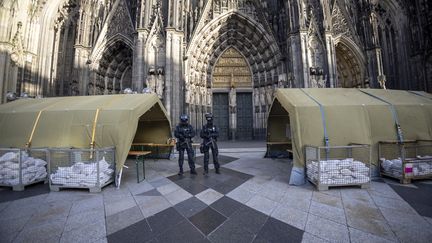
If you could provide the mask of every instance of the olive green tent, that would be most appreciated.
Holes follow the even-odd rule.
[[[127,157],[132,142],[149,143],[166,143],[171,134],[170,123],[162,104],[155,94],[135,94],[131,95],[115,95],[34,99],[24,99],[5,104],[0,106],[0,147],[8,147],[25,148],[27,144],[32,147],[63,147],[90,148],[93,140],[95,148],[115,146],[116,150],[116,169],[121,169]]]
[[[293,155],[294,166],[297,170],[297,174],[302,174],[305,162],[303,149],[304,145],[325,146],[327,137],[329,146],[344,146],[352,143],[367,144],[372,146],[372,164],[377,165],[378,159],[378,142],[393,140],[432,140],[432,101],[428,93],[396,90],[366,89],[278,89],[268,117],[267,142],[290,142]]]

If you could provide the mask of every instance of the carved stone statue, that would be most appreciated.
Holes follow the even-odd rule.
[[[260,90],[260,103],[261,105],[265,105],[266,103],[266,92],[265,87],[261,87]]]
[[[191,103],[191,96],[190,87],[191,86],[187,85],[185,87],[185,102],[189,104]]]
[[[267,105],[268,105],[272,104],[273,98],[273,90],[272,86],[267,86],[266,91],[266,97]]]
[[[236,89],[232,86],[229,92],[229,104],[231,112],[231,113],[235,113],[236,105],[237,105],[236,100]]]
[[[207,106],[211,106],[212,104],[212,93],[211,89],[208,89],[207,92]]]
[[[259,106],[260,100],[259,89],[255,88],[254,91],[253,95],[254,97],[254,104],[255,106]]]
[[[159,98],[162,99],[163,99],[164,85],[164,76],[162,74],[158,74],[157,79],[156,86],[157,84],[156,91],[156,92]]]

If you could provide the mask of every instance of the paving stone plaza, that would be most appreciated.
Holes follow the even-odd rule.
[[[59,192],[50,192],[47,185],[39,184],[29,187],[24,192],[15,192],[3,187],[0,192],[0,242],[315,242],[429,242],[432,237],[432,183],[428,181],[419,181],[409,185],[402,185],[393,180],[378,178],[372,181],[369,190],[355,187],[333,188],[328,191],[318,192],[313,185],[293,186],[288,184],[291,161],[287,159],[264,159],[265,143],[251,142],[234,144],[228,142],[221,144],[220,162],[222,167],[220,175],[215,174],[212,166],[208,176],[202,174],[203,155],[197,154],[197,176],[191,175],[187,170],[183,176],[178,176],[177,157],[170,160],[146,160],[146,180],[137,184],[133,158],[127,161],[120,190],[109,184],[101,193],[90,193],[86,190],[63,190]]]

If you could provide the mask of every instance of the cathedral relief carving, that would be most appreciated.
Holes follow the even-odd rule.
[[[325,51],[322,39],[319,35],[318,29],[316,25],[315,18],[312,16],[309,28],[308,37],[308,61],[311,72],[310,79],[310,87],[315,88],[322,88],[326,87],[326,77],[321,73],[317,73],[316,70],[322,70],[324,66],[324,59]],[[316,72],[312,72],[313,69]]]
[[[153,8],[152,25],[146,44],[146,49],[147,63],[149,67],[146,80],[146,87],[150,89],[153,92],[157,94],[159,98],[164,99],[165,81],[165,74],[164,70],[165,60],[165,39],[164,24],[162,14],[162,9],[161,2],[157,0],[157,2]]]
[[[107,31],[106,37],[109,38],[119,33],[124,35],[128,37],[129,38],[133,39],[132,34],[134,31],[133,26],[131,22],[131,17],[126,5],[125,0],[118,0],[119,4],[111,20],[109,27]]]

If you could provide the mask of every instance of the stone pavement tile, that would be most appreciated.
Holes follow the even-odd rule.
[[[147,219],[148,222],[152,231],[156,234],[160,234],[166,231],[170,228],[173,227],[180,222],[187,219],[183,216],[172,207],[169,208],[164,210],[148,218]]]
[[[148,182],[155,188],[156,188],[172,183],[170,180],[164,177],[159,178],[159,176],[157,179],[151,180]]]
[[[337,188],[329,188],[329,190],[325,191],[321,191],[320,193],[330,196],[340,198],[342,198],[341,191],[343,189]]]
[[[207,208],[198,213],[188,219],[192,222],[193,226],[194,225],[205,235],[207,235],[213,231],[223,223],[227,218],[210,207],[207,207]]]
[[[244,183],[237,188],[238,189],[246,190],[251,192],[256,193],[258,192],[262,189],[263,185],[256,182],[251,180],[249,180]]]
[[[225,182],[222,183],[218,184],[214,186],[212,186],[212,190],[213,189],[218,192],[224,195],[230,192],[239,186],[235,185]]]
[[[120,199],[113,202],[109,202],[105,201],[105,208],[106,216],[109,216],[125,210],[133,207],[137,205],[136,201],[135,201],[134,197],[130,196],[128,197],[121,197]]]
[[[403,242],[430,242],[430,239],[432,239],[432,229],[431,225],[426,222],[423,217],[415,213],[407,214],[402,212],[398,212],[394,210],[385,208],[381,208],[382,213],[399,240]]]
[[[47,223],[49,223],[54,220],[59,219],[66,219],[69,213],[73,203],[64,201],[60,201],[58,202],[53,202],[47,203],[43,205],[40,205],[36,213],[32,216],[28,222],[29,225],[41,225]]]
[[[140,208],[137,206],[130,208],[110,216],[106,217],[106,227],[107,235],[109,235],[127,227],[140,221],[144,219],[144,217],[141,212]]]
[[[303,237],[303,231],[296,228],[273,218],[269,218],[262,228],[259,232],[254,241],[255,242],[263,242],[261,241],[268,242],[301,242]]]
[[[342,189],[341,190],[342,200],[343,200],[345,204],[345,201],[356,200],[361,201],[361,202],[373,205],[375,204],[372,198],[369,194],[367,190],[362,189],[358,188],[344,188]]]
[[[346,225],[339,224],[329,220],[309,214],[307,223],[305,229],[305,231],[325,240],[336,242],[349,242],[349,236],[348,229]]]
[[[123,197],[132,196],[131,193],[127,187],[122,183],[119,189],[118,189],[112,185],[105,187],[102,191],[102,193],[104,200],[108,200],[113,197],[115,198],[118,197]]]
[[[91,224],[95,221],[105,221],[105,214],[103,209],[104,208],[92,211],[83,211],[82,213],[78,213],[70,214],[69,215],[66,221],[66,225],[65,226],[64,231],[70,231],[75,230],[80,228],[84,225]]]
[[[366,243],[364,242],[373,243],[389,243],[397,241],[395,238],[394,241],[390,240],[368,233],[349,227],[350,237],[351,243]]]
[[[272,179],[271,180],[271,181],[267,183],[269,183],[275,187],[276,188],[278,188],[284,191],[285,190],[286,190],[290,187],[289,184],[289,176],[285,176],[285,175],[283,176],[277,176]]]
[[[168,200],[170,204],[174,206],[175,205],[188,199],[192,197],[192,195],[188,192],[184,190],[181,188],[179,188],[179,189],[168,194],[164,195],[164,197]]]
[[[280,204],[276,202],[266,198],[259,195],[255,195],[257,196],[252,197],[252,199],[247,202],[246,205],[267,215],[270,215],[279,205]]]
[[[237,243],[248,243],[252,241],[255,235],[244,228],[240,225],[232,223],[234,222],[229,220],[228,220],[219,227],[208,236],[208,238],[211,242],[216,243],[234,242]]]
[[[304,232],[303,237],[301,242],[304,243],[328,243],[329,241],[322,239],[311,234],[307,232]]]
[[[325,219],[331,220],[338,223],[346,225],[346,219],[344,210],[341,206],[341,208],[331,206],[324,204],[318,202],[312,201],[309,212],[310,213]]]
[[[132,195],[135,195],[143,193],[151,190],[155,188],[155,187],[148,182],[147,181],[143,181],[139,183],[138,183],[135,181],[131,182],[125,183],[127,188],[128,188]],[[125,186],[124,184],[123,186]]]
[[[174,183],[171,183],[167,184],[163,186],[157,188],[158,191],[163,195],[165,195],[180,189],[181,187]]]
[[[10,205],[11,201],[6,201],[8,202],[4,202],[0,203],[0,214],[1,216],[1,212],[4,210]]]
[[[15,242],[58,242],[62,234],[66,220],[66,219],[62,220],[54,220],[49,223],[41,225],[26,225],[22,231],[18,234],[14,241]]]
[[[287,191],[285,195],[281,202],[282,205],[304,211],[305,212],[309,212],[309,210],[311,202],[311,193],[309,197],[307,194],[305,196],[307,197],[303,197],[300,193],[300,195],[295,193],[291,193],[291,191]]]
[[[89,198],[77,201],[74,202],[70,211],[70,214],[83,213],[81,212],[93,211],[99,209],[103,209],[104,207],[104,203],[103,196],[101,195],[96,195]]]
[[[432,225],[432,218],[428,217],[423,217],[424,219]]]
[[[156,237],[156,233],[155,235],[151,230],[150,226],[148,225],[147,220],[142,220],[125,228],[107,236],[107,239],[109,243],[119,243],[126,242],[130,243],[134,242],[146,242]]]
[[[162,194],[156,189],[152,189],[152,190],[138,194],[135,195],[137,196],[161,196]]]
[[[58,192],[50,192],[47,197],[46,196],[45,202],[53,202],[64,201],[73,202],[77,200],[82,200],[90,197],[93,195],[90,195],[88,190],[83,190],[85,189],[79,190],[69,189],[65,189]]]
[[[25,217],[16,218],[11,220],[5,219],[7,220],[3,220],[0,216],[0,237],[1,241],[10,242],[15,238],[17,234],[21,231],[29,220],[31,216],[23,216]]]
[[[337,197],[323,193],[323,192],[314,191],[313,194],[312,200],[316,202],[317,202],[331,206],[341,208],[343,208],[342,201],[341,197]]]
[[[196,179],[195,177],[195,182],[197,182],[204,186],[212,188],[213,187],[221,183],[222,182],[218,180],[214,177],[208,176],[201,177],[200,174]]]
[[[241,208],[243,204],[240,203],[226,196],[224,196],[212,204],[210,206],[217,211],[227,217],[231,216],[232,214]]]
[[[267,184],[265,184],[257,194],[279,203],[282,202],[283,199],[285,195],[285,191],[278,188],[273,185]]]
[[[187,242],[194,243],[207,242],[209,241],[204,238],[205,236],[203,234],[188,221],[187,220],[183,220],[174,227],[172,227],[167,231],[157,237],[156,241],[151,241],[154,242]]]
[[[104,236],[104,237],[98,239],[92,242],[93,243],[107,243],[108,242],[107,237]]]
[[[164,210],[172,206],[165,197],[161,196],[136,196],[135,198],[137,201],[143,215],[146,218]]]
[[[372,196],[372,197],[376,204],[379,208],[386,208],[396,210],[399,212],[403,212],[408,214],[413,213],[415,213],[415,210],[406,202],[402,200],[397,200],[389,198],[378,196]]]
[[[208,207],[208,205],[207,205],[200,200],[195,197],[192,197],[182,202],[175,205],[174,208],[181,214],[187,218],[188,218],[194,215],[199,212]]]
[[[258,211],[244,205],[241,208],[230,216],[229,219],[234,224],[240,225],[244,228],[250,232],[254,234],[257,234],[269,217],[266,215]]]
[[[395,240],[395,236],[393,232],[379,209],[374,206],[363,202],[365,201],[352,200],[346,203],[344,199],[345,212],[348,226],[369,233],[373,234],[377,236],[391,240]]]
[[[271,217],[272,217],[290,225],[302,230],[304,230],[307,220],[308,214],[305,212],[297,209],[284,206],[279,206],[279,207],[275,209],[271,215]]]
[[[79,242],[90,242],[95,241],[106,235],[105,220],[95,220],[91,223],[83,223],[80,228],[69,231],[64,231],[61,237],[60,243]]]
[[[209,205],[213,203],[223,197],[224,196],[220,193],[210,188],[200,193],[195,196],[196,197],[200,200],[204,202],[205,204]]]
[[[371,186],[368,190],[371,196],[372,195],[384,197],[402,200],[402,199],[388,184],[384,183],[375,182],[371,182]]]

